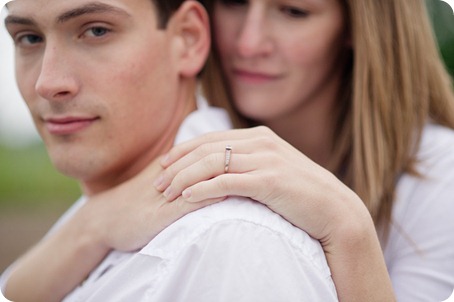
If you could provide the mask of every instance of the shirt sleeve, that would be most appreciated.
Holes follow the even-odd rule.
[[[199,237],[182,252],[180,257],[171,265],[172,271],[167,277],[157,294],[156,301],[197,301],[201,302],[222,301],[259,301],[263,302],[272,301],[337,301],[337,297],[331,277],[326,271],[320,268],[314,260],[314,256],[295,245],[284,236],[265,227],[248,222],[240,222],[224,221],[216,224]],[[306,243],[319,244],[314,240]]]
[[[12,266],[9,266],[0,276],[0,288],[2,296],[0,296],[2,298],[4,297],[4,293],[6,289],[6,284],[8,279],[10,275],[12,270]],[[0,301],[2,301],[1,299]]]

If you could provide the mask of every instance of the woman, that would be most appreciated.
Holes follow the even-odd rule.
[[[366,300],[370,280],[354,278],[353,269],[359,274],[368,273],[359,269],[351,255],[361,249],[361,244],[351,244],[355,228],[366,230],[370,227],[355,196],[345,185],[351,188],[367,207],[377,227],[397,299],[401,301],[444,300],[454,288],[454,241],[451,235],[454,228],[450,218],[454,213],[451,184],[454,180],[454,149],[454,99],[450,79],[440,62],[423,5],[420,1],[303,1],[297,2],[253,0],[245,1],[215,0],[213,22],[216,57],[213,64],[221,66],[235,108],[252,124],[266,125],[303,154],[299,153],[267,129],[242,130],[208,136],[174,148],[163,163],[167,170],[159,179],[158,186],[170,200],[181,193],[192,202],[230,195],[244,195],[260,201],[322,242],[329,262],[340,298]],[[234,149],[228,174],[224,174],[222,167],[223,149],[228,144]],[[370,255],[369,269],[380,269],[379,259]],[[207,94],[216,100],[212,84]],[[362,245],[369,251],[377,251],[371,246]]]
[[[273,0],[227,1],[213,2],[215,48],[213,66],[207,69],[206,76],[212,79],[216,73],[216,58],[222,62],[222,69],[236,109],[253,125],[264,124],[285,140],[263,127],[212,135],[177,147],[162,161],[166,170],[154,183],[170,201],[183,192],[183,196],[165,206],[185,205],[181,215],[203,205],[196,203],[184,203],[184,199],[209,203],[229,195],[244,195],[260,201],[321,241],[331,268],[340,300],[385,301],[394,299],[372,219],[379,229],[380,239],[384,247],[396,295],[399,300],[442,300],[452,285],[452,239],[446,238],[453,226],[443,219],[454,210],[448,198],[453,174],[444,173],[441,180],[429,187],[428,179],[435,176],[428,167],[442,168],[454,166],[449,151],[439,157],[439,149],[451,151],[449,145],[453,140],[451,130],[427,124],[428,120],[453,129],[454,123],[452,88],[436,52],[425,11],[420,1],[376,1],[372,0],[342,1],[331,0],[290,2]],[[66,227],[72,231],[93,211],[111,210],[104,223],[121,229],[122,233],[96,234],[106,239],[104,248],[85,245],[84,259],[89,259],[87,266],[94,265],[102,257],[106,247],[127,250],[135,249],[176,218],[160,215],[164,210],[148,201],[155,198],[152,192],[146,197],[139,195],[152,173],[147,171],[130,184],[98,197],[97,209],[81,212],[79,222]],[[415,209],[408,214],[420,220],[419,210],[428,213],[423,238],[441,238],[428,249],[419,236],[421,230],[405,229],[411,218],[401,216],[406,207]],[[120,206],[123,194],[129,197],[134,192],[140,204],[149,203],[150,213],[131,208],[130,215],[115,212]],[[125,220],[152,215],[157,218],[140,231],[127,230]],[[429,159],[424,167],[418,163],[427,146],[439,143],[438,136],[447,141],[446,146],[436,146],[435,153],[425,152]],[[224,149],[227,144],[234,146],[229,172],[224,174]],[[416,198],[421,204],[412,204],[409,186],[429,195]],[[212,93],[223,92],[212,82],[207,93],[211,100],[221,100]],[[78,274],[65,286],[68,290],[84,277],[81,266]],[[424,266],[445,264],[439,271]],[[400,254],[396,243],[407,243]],[[426,209],[430,196],[434,199],[432,207]],[[437,219],[444,220],[435,230]],[[213,195],[221,187],[221,194]],[[80,261],[77,256],[70,261]]]

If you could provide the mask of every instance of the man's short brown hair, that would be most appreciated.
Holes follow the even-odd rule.
[[[152,0],[153,4],[155,5],[157,9],[158,19],[158,27],[161,28],[165,28],[170,18],[175,11],[177,11],[180,6],[185,0]],[[206,0],[197,0],[203,4]]]

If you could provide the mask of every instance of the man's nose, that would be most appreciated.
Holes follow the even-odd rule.
[[[258,12],[253,12],[248,13],[248,14],[243,23],[241,29],[240,27],[237,43],[237,50],[239,55],[246,58],[250,57],[259,56],[265,56],[270,54],[273,50],[273,43],[267,20],[265,14]]]
[[[48,46],[44,51],[39,75],[35,85],[35,89],[40,96],[48,100],[61,101],[69,99],[77,94],[79,87],[78,82],[74,75],[75,71],[71,63],[72,59],[67,50],[60,49],[56,46]]]

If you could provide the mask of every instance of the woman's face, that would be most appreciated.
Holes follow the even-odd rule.
[[[285,118],[290,114],[301,112],[307,115],[318,107],[329,107],[333,105],[337,97],[342,71],[341,54],[345,48],[349,47],[345,32],[344,12],[339,0],[216,0],[214,11],[214,27],[216,47],[220,55],[223,69],[226,74],[236,106],[241,113],[247,117],[263,122]]]

